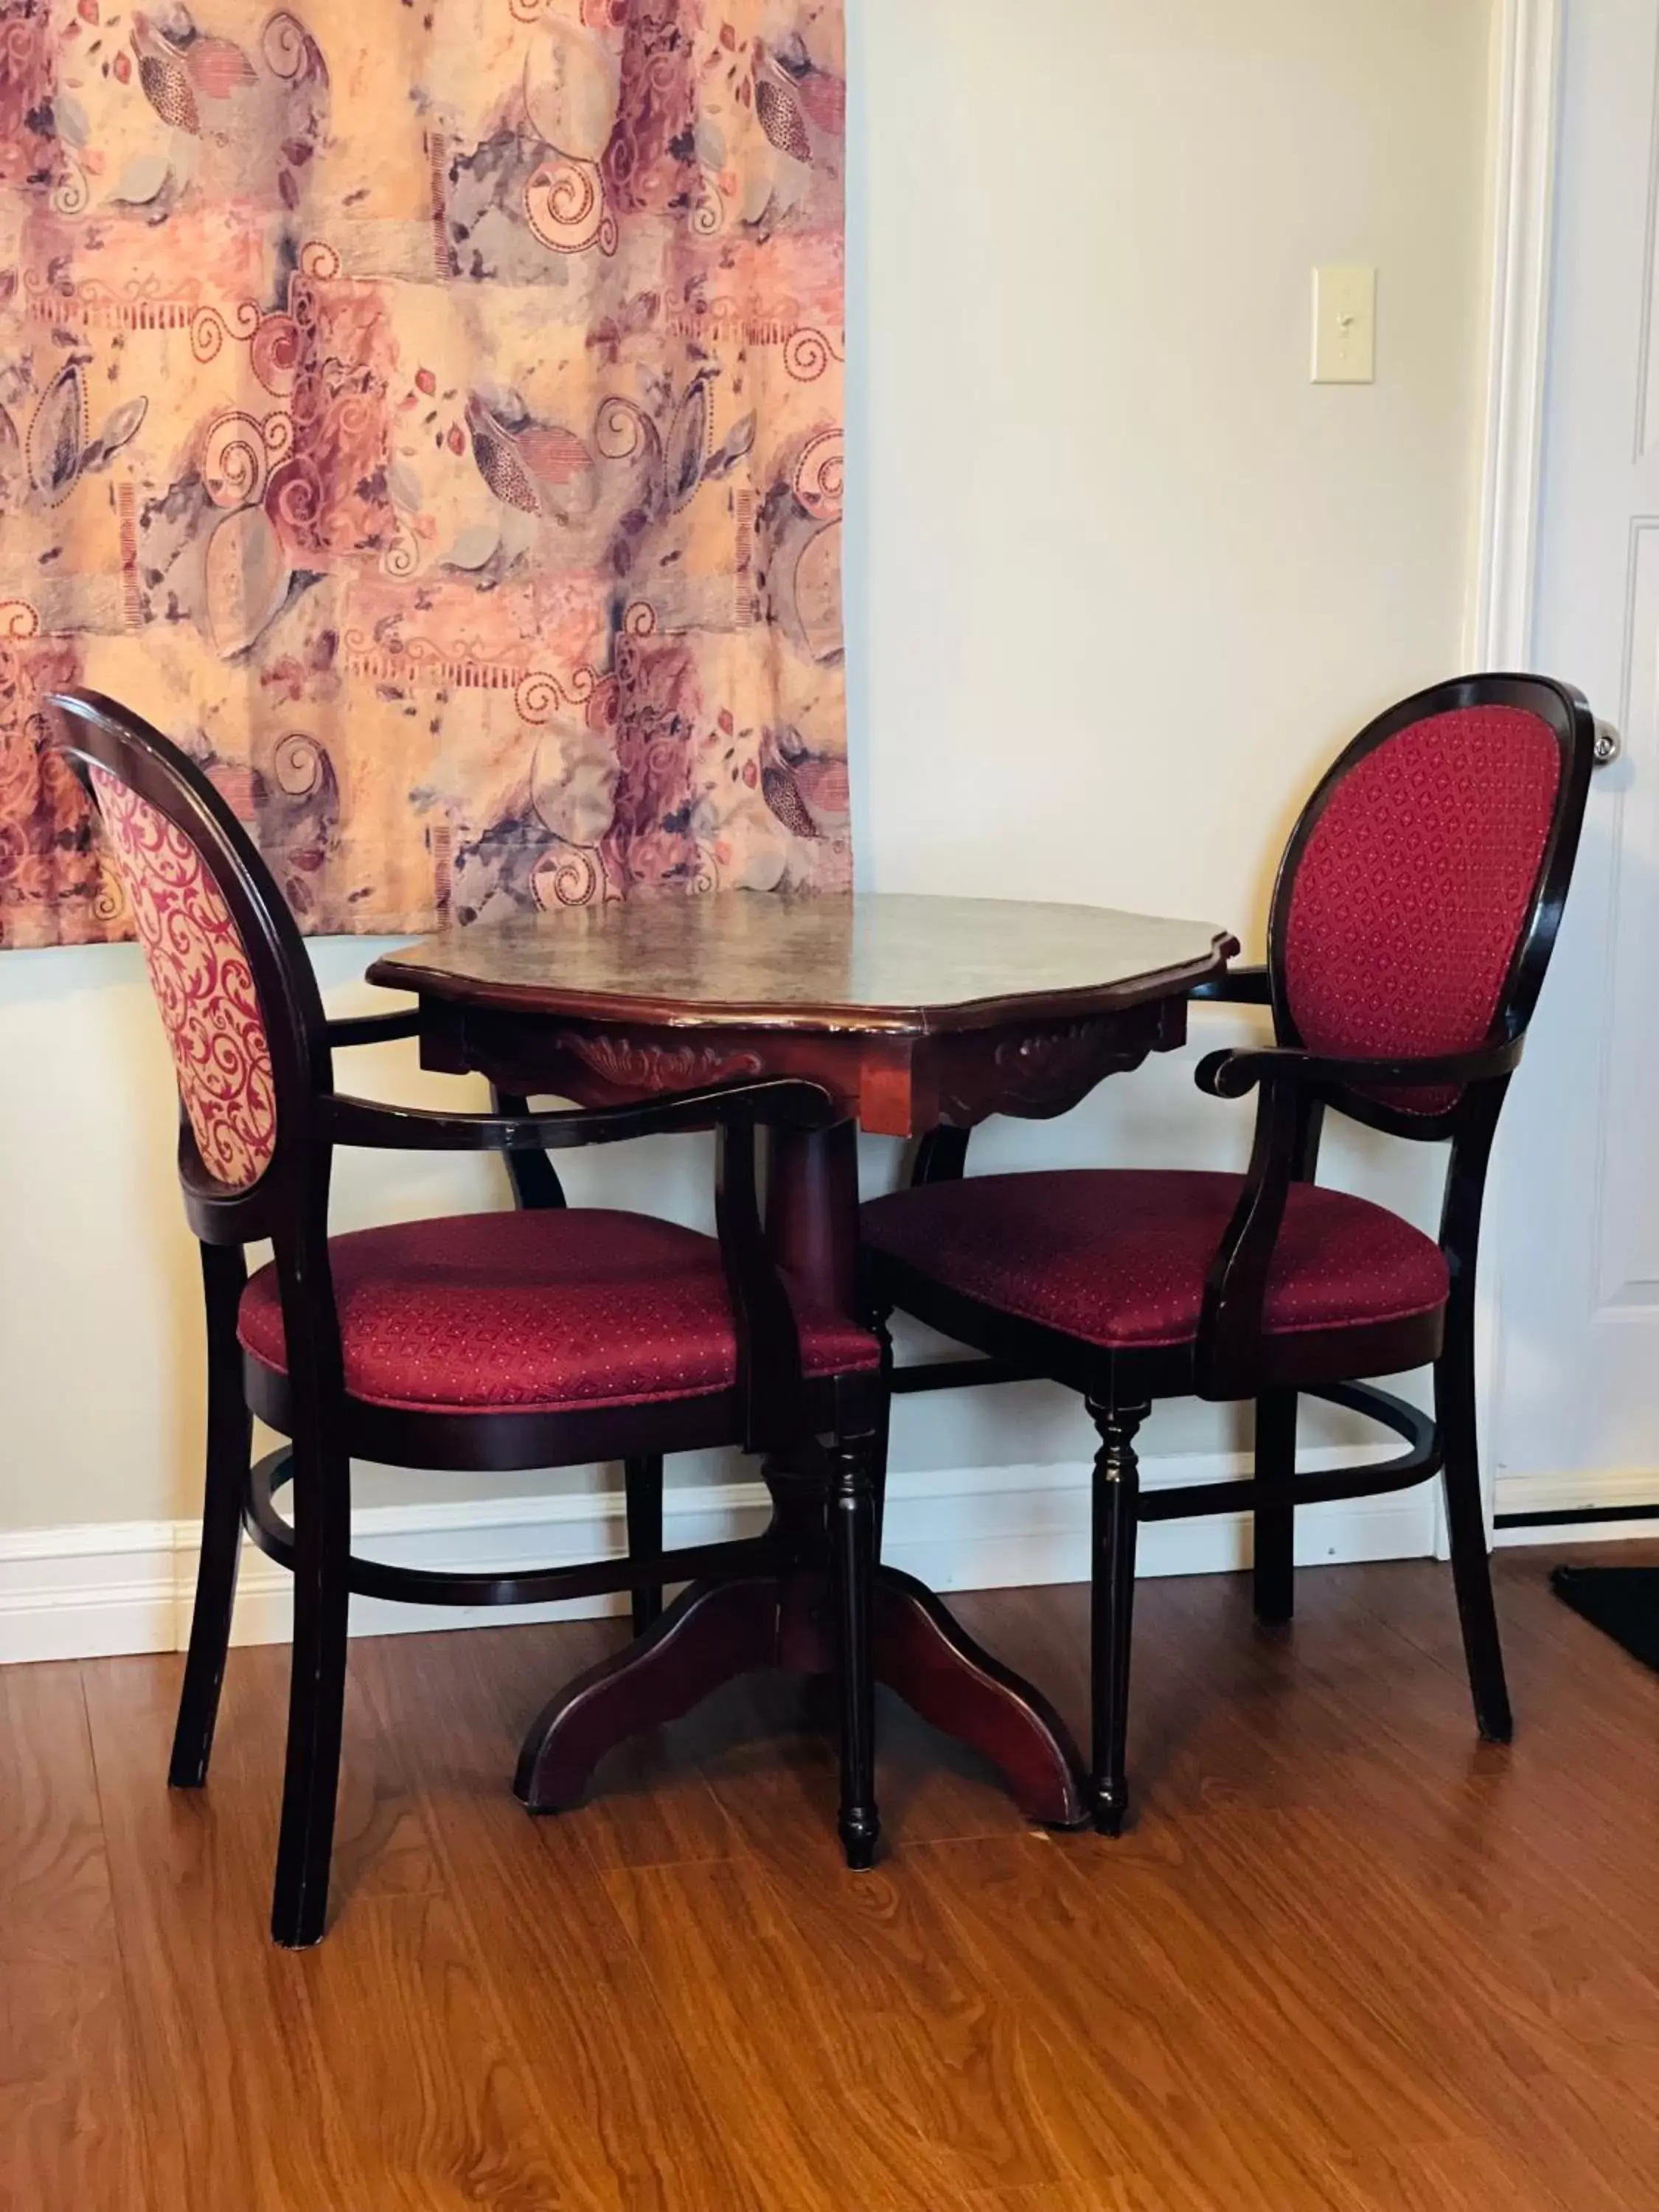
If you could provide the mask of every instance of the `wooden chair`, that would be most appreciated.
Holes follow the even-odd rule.
[[[843,1733],[841,1829],[850,1863],[868,1864],[875,1844],[870,1656],[848,1623],[866,1620],[873,1557],[874,1444],[882,1400],[878,1343],[844,1317],[793,1296],[768,1255],[755,1185],[757,1128],[833,1120],[829,1095],[801,1081],[759,1081],[611,1111],[447,1115],[373,1104],[335,1091],[333,1050],[415,1034],[413,1013],[327,1021],[295,923],[250,841],[204,774],[139,718],[97,695],[70,691],[53,699],[59,744],[91,795],[129,898],[173,1057],[181,1103],[179,1170],[202,1255],[210,1355],[206,1490],[199,1580],[170,1771],[175,1787],[204,1782],[226,1656],[241,1528],[295,1575],[295,1620],[287,1759],[271,1924],[279,1943],[308,1945],[324,1933],[341,1738],[349,1601],[354,1593],[447,1605],[527,1604],[793,1565],[783,1537],[661,1553],[660,1455],[714,1446],[789,1451],[834,1493]],[[630,1558],[508,1576],[404,1570],[352,1556],[349,1466],[354,1455],[394,1466],[495,1472],[622,1459],[629,1466]],[[529,1171],[529,1209],[411,1223],[330,1238],[327,1204],[337,1146],[507,1152]],[[712,1127],[718,1133],[717,1240],[639,1214],[566,1207],[545,1151]],[[252,1413],[292,1442],[250,1470]],[[243,1248],[268,1237],[276,1256],[249,1279]],[[291,1481],[291,1526],[272,1500]]]
[[[1594,722],[1578,694],[1544,679],[1492,675],[1443,684],[1395,706],[1351,743],[1317,787],[1290,839],[1272,902],[1267,963],[1198,993],[1273,1009],[1274,1045],[1211,1054],[1196,1070],[1200,1089],[1223,1099],[1261,1092],[1248,1173],[1071,1171],[963,1178],[966,1133],[941,1130],[923,1146],[915,1186],[863,1209],[871,1310],[902,1309],[987,1357],[982,1377],[959,1361],[941,1370],[941,1387],[1039,1376],[1082,1393],[1101,1437],[1093,1489],[1093,1817],[1102,1833],[1119,1833],[1127,1808],[1125,1756],[1137,1523],[1241,1509],[1254,1511],[1255,1611],[1269,1624],[1291,1616],[1294,1512],[1300,1504],[1395,1491],[1443,1472],[1455,1595],[1480,1735],[1506,1741],[1513,1731],[1486,1554],[1475,1425],[1474,1282],[1483,1191],[1499,1113],[1553,949],[1576,854],[1593,756]],[[1317,1154],[1326,1109],[1407,1141],[1449,1141],[1448,1182],[1438,1243],[1380,1206],[1316,1186]],[[1255,1478],[1139,1492],[1135,1437],[1155,1400],[1190,1395],[1256,1403]],[[1295,1473],[1297,1396],[1304,1392],[1378,1419],[1410,1447],[1389,1462],[1318,1475]],[[1435,1418],[1361,1382],[1433,1363]],[[928,1388],[927,1370],[908,1369],[896,1387]]]

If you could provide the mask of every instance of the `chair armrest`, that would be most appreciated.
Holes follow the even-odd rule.
[[[1303,1150],[1303,1100],[1291,1083],[1272,1080],[1263,1083],[1257,1105],[1252,1155],[1237,1206],[1206,1276],[1195,1348],[1195,1381],[1200,1395],[1218,1400],[1251,1394],[1242,1386],[1251,1371],[1261,1340],[1268,1275],[1292,1180]],[[1201,1088],[1205,1072],[1212,1064],[1207,1060],[1198,1071]],[[1211,1060],[1225,1061],[1231,1055],[1218,1053]]]
[[[1465,1054],[1419,1058],[1337,1058],[1287,1047],[1227,1048],[1206,1056],[1195,1071],[1194,1079],[1200,1091],[1219,1098],[1240,1098],[1259,1085],[1344,1087],[1364,1090],[1461,1086],[1510,1073],[1521,1060],[1525,1038],[1518,1037]]]
[[[549,1151],[623,1141],[648,1135],[690,1133],[732,1125],[782,1127],[807,1130],[827,1127],[837,1118],[831,1094],[817,1085],[786,1078],[706,1089],[622,1107],[526,1115],[453,1115],[381,1104],[341,1094],[326,1094],[318,1101],[329,1139],[338,1144],[375,1149],[427,1151]]]
[[[331,1050],[415,1037],[420,1033],[419,1008],[408,1008],[398,1012],[328,1020],[326,1026],[326,1040]]]
[[[1188,994],[1190,1000],[1246,1004],[1266,1007],[1271,1005],[1270,974],[1264,964],[1231,969],[1194,987]]]
[[[1521,1059],[1524,1039],[1518,1037],[1465,1054],[1396,1059],[1339,1058],[1291,1048],[1245,1048],[1211,1054],[1195,1072],[1199,1088],[1217,1097],[1238,1097],[1260,1088],[1253,1152],[1237,1206],[1207,1275],[1195,1351],[1196,1383],[1201,1396],[1228,1399],[1249,1395],[1251,1379],[1259,1370],[1267,1288],[1291,1182],[1310,1179],[1322,1093],[1334,1090],[1457,1088],[1509,1074]]]
[[[832,1094],[817,1085],[787,1078],[708,1089],[619,1108],[538,1115],[446,1115],[328,1094],[319,1101],[327,1138],[338,1144],[395,1150],[536,1152],[618,1142],[653,1134],[717,1131],[716,1222],[718,1240],[737,1340],[737,1390],[743,1410],[744,1446],[751,1451],[778,1449],[799,1441],[803,1381],[799,1331],[793,1304],[765,1236],[757,1191],[756,1131],[762,1127],[809,1131],[829,1127],[839,1116]]]

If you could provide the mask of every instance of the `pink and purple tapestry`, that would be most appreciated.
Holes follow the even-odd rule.
[[[840,581],[845,81],[841,0],[380,0],[273,13],[246,0],[188,0],[141,11],[116,0],[0,0],[0,943],[40,945],[127,933],[122,896],[74,785],[40,754],[41,695],[76,682],[115,695],[186,746],[247,823],[307,931],[398,931],[665,888],[843,889],[850,879]]]

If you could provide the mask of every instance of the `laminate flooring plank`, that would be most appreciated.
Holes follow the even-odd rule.
[[[1659,2176],[1652,2162],[1659,2148],[1659,2064],[1641,2037],[1654,2015],[1643,1982],[1622,1983],[1613,1955],[1597,1944],[1593,1926],[1580,1925],[1575,1968],[1617,1988],[1585,2008],[1570,1990],[1565,2021],[1544,1962],[1448,1905],[1434,1885],[1403,1875],[1392,1863],[1386,1834],[1362,1833],[1327,1813],[1305,1809],[1212,1816],[1194,1849],[1250,1915],[1257,1944],[1290,1975],[1305,1974],[1316,1960],[1334,1986],[1346,1989],[1355,2014],[1383,2024],[1416,2081],[1432,2083],[1468,2141],[1491,2135],[1510,2147],[1539,2189],[1558,2188],[1569,2174],[1586,2211],[1647,2202]],[[1400,2108],[1398,2141],[1423,2148],[1426,2134],[1409,2107]]]
[[[732,1861],[724,1864],[613,1872],[605,1882],[653,1977],[677,2039],[708,2099],[770,2203],[806,2207],[923,2208],[948,2203],[990,2184],[1045,2179],[1054,2172],[1030,2124],[1020,2093],[1017,2026],[1007,2008],[965,1968],[946,1927],[902,1899],[902,1872],[848,1877],[825,1902],[843,1924],[826,1936],[825,1921],[760,1865]]]
[[[125,1972],[141,2030],[134,2045],[136,2083],[151,2142],[157,2206],[175,2212],[295,2212],[373,2203],[378,2177],[360,2160],[316,2027],[307,1955],[281,1951],[269,1941],[269,1913],[285,1708],[286,1651],[253,1647],[231,1653],[210,1784],[204,1791],[170,1792],[165,1784],[179,1663],[141,1658],[99,1662],[86,1668],[88,1702]]]
[[[1561,2195],[1496,2143],[1479,2137],[1443,2145],[1407,2147],[1347,2162],[1333,2162],[1328,2170],[1330,2212],[1576,2212],[1583,2200]]]
[[[1468,1748],[1463,1699],[1449,1711],[1430,1668],[1399,1668],[1397,1635],[1382,1616],[1401,1601],[1433,1606],[1441,1569],[1344,1570],[1313,1577],[1295,1637],[1304,1649],[1282,1650],[1287,1680],[1272,1698],[1310,1705],[1306,1775],[1292,1790],[1274,1790],[1281,1808],[1323,1824],[1319,1845],[1308,1852],[1303,1894],[1316,1900],[1316,1922],[1280,1945],[1300,1960],[1318,1939],[1334,1870],[1357,1863],[1361,1877],[1341,1890],[1353,1903],[1328,1919],[1334,1934],[1347,1935],[1380,1888],[1393,1902],[1366,1959],[1352,1962],[1353,1987],[1376,1993],[1406,1966],[1424,1975],[1420,2009],[1425,2021],[1455,2010],[1470,1978],[1486,1999],[1470,2011],[1468,2033],[1424,2046],[1425,2070],[1487,2048],[1489,2062],[1469,2069],[1469,2094],[1494,2098],[1512,2085],[1511,2121],[1562,2142],[1583,2189],[1613,2204],[1623,2191],[1650,2190],[1647,2134],[1654,2013],[1650,1960],[1656,1921],[1638,1873],[1651,1826],[1639,1817],[1622,1830],[1623,1868],[1585,1879],[1585,1862],[1596,1840],[1571,1772],[1583,1749],[1575,1699],[1560,1707],[1559,1683],[1549,1684],[1558,1711],[1528,1731],[1534,1760],[1497,1747]],[[1261,1724],[1261,1681],[1279,1664],[1270,1647],[1246,1662],[1220,1712],[1242,1782],[1249,1767],[1239,1753]],[[1192,1640],[1241,1626],[1240,1591],[1191,1584],[1176,1595],[1191,1616]],[[1281,1878],[1293,1856],[1268,1805],[1238,1796],[1231,1803],[1236,1831],[1277,1839],[1257,1869],[1261,1881]],[[1386,1652],[1393,1694],[1381,1715],[1371,1709],[1364,1679],[1367,1637]],[[1608,1903],[1625,1904],[1650,1938],[1634,1958],[1606,1924]],[[1196,1850],[1211,1848],[1217,1836],[1188,1812],[1184,1830]],[[1611,1742],[1593,1763],[1602,1787],[1620,1766]],[[1462,1690],[1461,1649],[1440,1672]],[[1625,1782],[1626,1813],[1642,1802]],[[1364,1589],[1369,1607],[1355,1609],[1351,1594]],[[1608,2178],[1595,2178],[1605,2146]],[[1540,1754],[1560,1769],[1540,1771]]]
[[[1543,1555],[1504,1555],[1497,1566],[1522,1733],[1511,1751],[1475,1743],[1447,1571],[1434,1562],[1304,1572],[1287,1634],[1256,1629],[1243,1577],[1141,1585],[1131,1748],[1136,1822],[1121,1842],[1028,1831],[990,1771],[884,1697],[880,1782],[890,1847],[872,1876],[848,1877],[836,1843],[833,1709],[823,1686],[752,1677],[608,1761],[583,1807],[532,1821],[509,1794],[519,1738],[552,1688],[626,1636],[611,1621],[355,1644],[332,1927],[303,1957],[274,1951],[266,1934],[286,1687],[285,1651],[234,1652],[211,1785],[194,1798],[166,1791],[177,1660],[133,1660],[0,1674],[21,1792],[0,1795],[0,1879],[24,1971],[0,1982],[2,2177],[18,2151],[96,2212],[1644,2212],[1659,2203],[1659,1910],[1652,1903],[1659,1686],[1549,1596]],[[1087,1727],[1085,1591],[988,1593],[951,1601],[969,1629]],[[63,2085],[122,2078],[113,2100]],[[92,1734],[67,1725],[80,1681]]]
[[[1118,2176],[1099,2178],[1086,2189],[1069,2183],[1058,2183],[1013,2191],[990,2192],[964,2200],[960,2212],[1167,2212],[1164,2205],[1156,2205],[1131,2183]]]
[[[389,1746],[423,1806],[434,1834],[465,1955],[491,1994],[522,2095],[537,2108],[544,2149],[556,2159],[561,2205],[600,2208],[600,2212],[758,2212],[773,2201],[754,2194],[679,2051],[648,1972],[611,1902],[575,1822],[561,1816],[533,1820],[511,1795],[512,1754],[522,1724],[523,1661],[512,1631],[383,1640],[357,1647]]]
[[[0,1668],[0,2203],[35,2212],[79,2212],[95,2206],[142,2212],[154,2204],[142,2114],[134,2100],[131,2052],[133,2026],[121,1969],[106,1843],[78,1662]]]
[[[1480,1746],[1474,1739],[1455,1620],[1431,1632],[1436,1570],[1406,1575],[1391,1567],[1362,1581],[1352,1569],[1319,1577],[1304,1646],[1303,1683],[1328,1747],[1317,1763],[1324,1790],[1298,1790],[1295,1800],[1330,1811],[1369,1804],[1386,1815],[1395,1864],[1411,1867],[1502,1926],[1542,1881],[1559,1912],[1617,1923],[1624,1956],[1650,1975],[1659,1974],[1659,1922],[1642,1875],[1659,1814],[1659,1676],[1622,1680],[1575,1674],[1571,1657],[1528,1617],[1528,1594],[1504,1592],[1518,1734],[1512,1747]],[[1340,1645],[1357,1667],[1368,1634],[1386,1609],[1390,1652],[1401,1636],[1433,1663],[1401,1672],[1390,1656],[1392,1696],[1380,1711],[1334,1683],[1330,1650]],[[1436,1690],[1436,1669],[1462,1693],[1448,1700]],[[1252,1719],[1248,1698],[1239,1711],[1247,1728]],[[1546,1590],[1531,1600],[1556,1607]]]
[[[360,2163],[377,2177],[376,2212],[464,2212],[484,2205],[497,2212],[552,2212],[552,2208],[608,2203],[608,2193],[570,2175],[558,2137],[558,2113],[539,2093],[532,2063],[462,1916],[447,1896],[365,1899],[347,1910],[304,1967],[319,2052]]]
[[[1470,2116],[1412,2064],[1412,2054],[1389,2023],[1363,2011],[1328,1976],[1284,1971],[1273,1947],[1256,1936],[1249,1909],[1209,1878],[1196,1849],[1176,1866],[1117,1859],[1031,1840],[1020,1844],[938,1844],[916,1852],[918,1870],[975,1953],[987,1981],[1012,1986],[1050,2055],[1055,2124],[1092,2145],[1100,2174],[1174,2172],[1195,2196],[1249,2176],[1263,2201],[1305,2185],[1309,2158],[1394,2141],[1403,2130],[1430,2138],[1454,2135]]]

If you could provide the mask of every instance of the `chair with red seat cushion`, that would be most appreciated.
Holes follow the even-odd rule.
[[[208,1449],[202,1558],[169,1779],[178,1787],[205,1781],[228,1638],[241,1528],[295,1573],[295,1624],[287,1759],[271,1923],[279,1942],[307,1945],[324,1933],[342,1729],[349,1601],[352,1593],[457,1605],[532,1603],[777,1570],[796,1560],[783,1534],[670,1555],[661,1553],[660,1468],[664,1452],[730,1445],[832,1465],[816,1439],[834,1437],[841,1510],[833,1516],[842,1624],[868,1619],[860,1587],[874,1574],[874,1472],[883,1389],[878,1340],[793,1291],[768,1254],[754,1179],[758,1127],[825,1127],[836,1110],[826,1092],[797,1081],[757,1081],[606,1111],[453,1115],[381,1107],[334,1091],[332,1049],[417,1034],[414,1013],[327,1022],[298,930],[267,871],[223,800],[194,764],[134,714],[91,693],[53,699],[61,750],[89,790],[131,910],[173,1058],[181,1108],[179,1164],[188,1216],[202,1247],[209,1348]],[[628,1474],[629,1558],[511,1576],[400,1569],[350,1553],[351,1458],[397,1466],[495,1472],[622,1459]],[[507,1152],[522,1210],[327,1235],[331,1154],[337,1146]],[[632,1213],[568,1208],[547,1151],[713,1127],[718,1144],[715,1237]],[[850,1864],[868,1865],[878,1832],[870,1759],[871,1654],[848,1629],[840,1656],[844,1739],[841,1830]],[[252,1414],[292,1442],[250,1469]],[[269,1237],[275,1258],[248,1281],[245,1246]],[[272,1493],[292,1482],[293,1524],[278,1514]]]
[[[732,1390],[738,1382],[738,1338],[718,1240],[658,1218],[595,1208],[425,1219],[332,1238],[330,1259],[347,1394],[362,1404],[407,1411],[557,1413],[579,1408],[635,1408]],[[791,1290],[803,1371],[810,1378],[870,1369],[878,1352],[868,1333]],[[273,1262],[252,1279],[241,1297],[238,1334],[246,1354],[276,1378],[288,1371],[279,1272]]]
[[[985,1355],[983,1376],[963,1363],[898,1371],[901,1390],[1044,1376],[1081,1391],[1101,1435],[1093,1492],[1093,1812],[1102,1832],[1118,1833],[1127,1808],[1125,1759],[1135,1541],[1138,1522],[1245,1507],[1255,1516],[1255,1607],[1264,1622],[1290,1619],[1297,1506],[1396,1489],[1443,1473],[1455,1592],[1480,1729],[1505,1741],[1513,1729],[1486,1549],[1474,1419],[1474,1289],[1485,1175],[1499,1113],[1549,960],[1577,848],[1594,746],[1594,722],[1578,694],[1541,678],[1480,676],[1423,692],[1377,719],[1342,753],[1312,795],[1288,846],[1272,903],[1267,964],[1199,992],[1273,1009],[1274,1047],[1213,1054],[1198,1069],[1200,1088],[1221,1097],[1261,1090],[1252,1162],[1243,1176],[1184,1171],[1058,1172],[964,1179],[966,1133],[941,1129],[923,1146],[915,1187],[865,1206],[865,1270],[874,1310],[902,1310]],[[1319,1187],[1315,1180],[1323,1115],[1328,1108],[1402,1139],[1450,1141],[1445,1207],[1437,1243],[1380,1206]],[[1255,1479],[1139,1492],[1134,1438],[1155,1399],[1192,1394],[1257,1403]],[[1411,1447],[1395,1461],[1319,1476],[1295,1473],[1297,1395],[1305,1392],[1378,1419]],[[1364,1380],[1433,1364],[1433,1420]]]
[[[936,1184],[869,1204],[864,1214],[866,1238],[886,1262],[937,1278],[986,1307],[1096,1348],[1169,1347],[1191,1343],[1199,1328],[1207,1272],[1238,1200],[1238,1178],[1218,1172],[1075,1171],[1003,1175]],[[1309,1183],[1291,1188],[1265,1296],[1262,1331],[1274,1338],[1345,1326],[1408,1323],[1445,1305],[1449,1279],[1445,1257],[1436,1243],[1381,1206]]]

